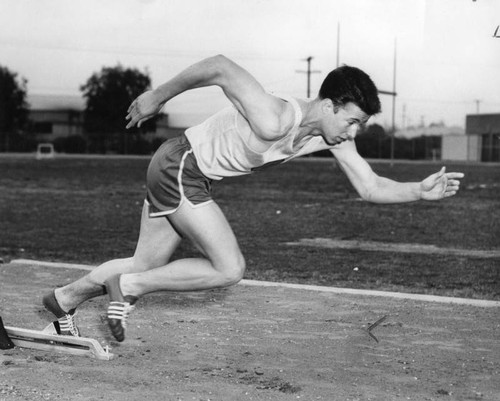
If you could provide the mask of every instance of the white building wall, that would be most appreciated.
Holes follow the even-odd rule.
[[[442,160],[467,161],[480,161],[481,141],[481,137],[478,135],[447,135],[442,137]]]
[[[468,135],[468,159],[466,160],[473,161],[481,161],[481,154],[482,142],[481,144],[482,139],[481,135]]]
[[[467,136],[463,135],[450,135],[442,137],[442,160],[468,160]]]

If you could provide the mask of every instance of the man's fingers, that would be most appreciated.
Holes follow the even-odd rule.
[[[126,117],[126,119],[130,119],[129,123],[126,126],[127,129],[137,124],[137,127],[140,127],[142,123],[150,118],[151,117],[145,117],[145,118],[138,113],[135,113],[135,117],[133,112],[130,112]]]
[[[131,113],[131,112],[134,107],[136,103],[136,101],[133,101],[130,105],[127,111],[127,113]]]
[[[429,176],[429,178],[431,178],[436,182],[440,180],[444,175],[445,177],[445,167],[442,167],[441,170]]]
[[[136,116],[135,118],[131,118],[130,122],[126,125],[126,129],[128,129],[132,127],[137,123],[138,119]]]
[[[446,176],[450,179],[457,179],[464,178],[464,174],[463,173],[455,172],[450,172],[452,173],[447,173]]]

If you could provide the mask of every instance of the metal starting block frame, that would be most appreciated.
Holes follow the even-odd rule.
[[[81,356],[90,356],[99,360],[110,360],[114,358],[113,354],[109,352],[108,345],[104,349],[97,340],[89,338],[68,336],[56,334],[54,326],[52,323],[41,331],[5,326],[6,331],[13,344],[19,347],[41,350],[51,352],[57,352]]]

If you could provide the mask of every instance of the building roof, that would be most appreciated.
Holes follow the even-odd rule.
[[[410,138],[424,136],[436,136],[459,135],[464,135],[465,133],[464,128],[457,126],[453,126],[449,127],[444,125],[438,124],[432,124],[429,126],[408,127],[404,129],[398,129],[396,132],[396,136]]]
[[[30,106],[31,112],[38,114],[44,114],[58,112],[65,112],[64,114],[71,112],[76,112],[80,113],[84,111],[86,106],[85,98],[77,95],[46,95],[36,94],[34,95],[29,95],[27,100]],[[160,113],[157,123],[158,127],[169,128],[169,117],[167,113]],[[61,118],[52,116],[46,118]]]
[[[68,110],[83,111],[85,108],[85,100],[83,97],[76,95],[54,95],[32,94],[28,94],[28,101],[31,110],[50,110],[54,111],[63,110]]]

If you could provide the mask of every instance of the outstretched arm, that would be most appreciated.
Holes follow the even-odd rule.
[[[203,60],[189,67],[171,79],[154,90],[146,92],[133,101],[129,108],[126,118],[129,122],[126,127],[138,126],[158,113],[167,101],[184,92],[192,89],[215,85],[220,87],[228,98],[249,123],[255,133],[265,135],[280,134],[282,124],[280,120],[284,106],[284,102],[277,98],[268,94],[251,74],[237,64],[222,55],[218,55]]]
[[[350,142],[344,142],[339,148],[332,151],[343,170],[357,191],[364,200],[375,203],[399,203],[410,202],[420,200],[438,200],[455,195],[459,189],[460,179],[464,177],[464,174],[456,172],[446,173],[445,166],[438,172],[429,176],[420,182],[399,182],[383,177],[379,176],[374,172],[366,161],[357,153],[354,143]]]

